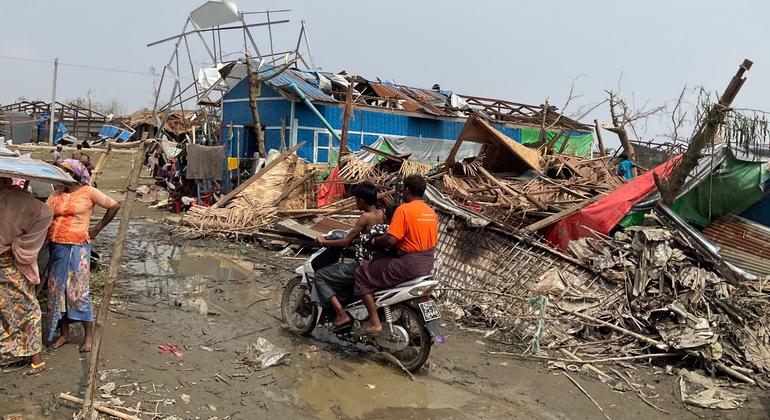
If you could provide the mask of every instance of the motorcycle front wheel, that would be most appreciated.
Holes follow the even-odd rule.
[[[301,284],[302,277],[296,277],[288,282],[284,289],[281,302],[281,310],[283,319],[293,333],[303,336],[309,336],[315,328],[318,317],[318,307],[313,303],[310,295],[310,291],[306,284]]]
[[[407,346],[400,350],[385,350],[394,356],[409,372],[415,372],[421,368],[428,360],[431,350],[433,342],[431,335],[425,326],[421,315],[413,308],[407,305],[400,304],[392,307],[392,311],[394,319],[393,324],[400,326],[406,330],[409,337],[409,341]]]

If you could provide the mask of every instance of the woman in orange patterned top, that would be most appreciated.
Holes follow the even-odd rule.
[[[80,348],[80,352],[90,352],[93,344],[93,309],[89,294],[89,280],[91,247],[90,243],[106,225],[110,223],[117,213],[120,204],[91,185],[89,172],[80,161],[73,159],[66,159],[58,165],[68,171],[79,184],[54,192],[46,202],[53,211],[54,215],[48,234],[50,255],[49,264],[47,337],[54,349],[61,347],[69,342],[69,324],[74,321],[83,323],[85,334],[84,342]],[[94,226],[90,228],[90,220],[94,209],[97,205],[107,210],[102,219]],[[57,325],[61,332],[54,342]]]

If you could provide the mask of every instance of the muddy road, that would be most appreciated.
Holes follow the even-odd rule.
[[[299,259],[281,258],[253,246],[208,240],[179,241],[160,224],[146,220],[131,223],[124,262],[101,352],[99,399],[137,411],[142,418],[217,419],[286,418],[355,419],[361,418],[404,419],[537,418],[554,419],[603,417],[596,407],[565,376],[549,371],[543,363],[521,361],[489,355],[494,345],[482,335],[445,321],[446,344],[435,346],[429,366],[411,380],[367,349],[342,342],[320,329],[312,339],[295,338],[281,325],[279,307],[281,287],[292,276]],[[0,413],[22,413],[28,418],[71,418],[76,407],[61,404],[55,397],[60,392],[83,394],[88,360],[77,351],[82,332],[77,327],[74,342],[46,355],[48,371],[29,378],[14,370],[0,374]],[[679,418],[714,417],[767,418],[761,398],[755,398],[744,410],[724,412],[685,409],[674,395],[676,377],[641,367],[632,374],[648,385],[646,393],[659,395],[655,403]],[[661,414],[639,400],[633,393],[619,394],[587,375],[572,374],[613,419],[647,418]],[[287,364],[260,370],[250,368],[242,363],[249,347],[259,336],[292,353]],[[106,254],[111,248],[115,225],[98,239],[95,247]],[[159,349],[164,343],[178,346],[180,356]]]

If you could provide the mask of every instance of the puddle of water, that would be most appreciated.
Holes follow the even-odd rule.
[[[347,416],[358,418],[374,411],[407,407],[424,410],[444,410],[449,409],[458,410],[474,399],[474,395],[437,381],[426,382],[420,379],[412,381],[402,375],[395,375],[392,370],[369,362],[360,366],[347,364],[343,367],[335,366],[335,370],[339,370],[346,379],[341,379],[335,376],[330,377],[315,375],[305,381],[297,390],[298,403],[306,404],[320,411],[321,418],[335,420],[338,416],[334,410],[340,411]]]
[[[239,281],[248,278],[254,269],[254,263],[224,253],[212,252],[197,248],[162,244],[148,243],[146,245],[144,258],[133,259],[125,264],[125,269],[129,272],[151,276],[184,275],[198,275],[215,280],[226,281]]]
[[[140,295],[150,298],[161,298],[173,304],[191,309],[203,314],[208,314],[213,304],[209,301],[209,292],[220,282],[238,282],[259,277],[262,273],[262,267],[240,257],[235,251],[212,251],[199,247],[173,245],[157,239],[163,236],[164,232],[158,232],[158,227],[141,222],[131,222],[124,262],[118,282],[121,293],[132,295]],[[249,290],[244,298],[252,298],[265,290]],[[114,229],[105,230],[105,236],[114,235]],[[220,313],[219,308],[215,306],[213,310]]]

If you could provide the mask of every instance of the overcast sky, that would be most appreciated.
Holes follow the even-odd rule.
[[[607,89],[619,90],[638,107],[660,105],[677,97],[684,84],[722,91],[744,57],[756,62],[734,106],[770,110],[770,1],[708,1],[700,0],[588,1],[552,0],[547,2],[506,0],[492,1],[428,0],[348,1],[238,0],[240,10],[293,9],[277,17],[292,21],[274,29],[275,50],[294,49],[301,20],[306,19],[311,48],[316,64],[327,71],[343,71],[425,88],[436,84],[459,93],[540,104],[547,96],[552,104],[562,107],[573,79],[580,75],[574,92],[580,96],[567,108],[567,113],[603,100]],[[168,43],[149,48],[145,44],[178,33],[190,11],[204,2],[161,0],[101,1],[93,0],[2,0],[0,31],[0,56],[49,60],[57,57],[64,63],[121,69],[146,74],[150,68],[163,69],[174,47]],[[95,101],[118,100],[127,111],[152,104],[153,76],[62,66],[59,73],[58,99],[85,97],[89,89]],[[19,97],[50,100],[52,64],[0,59],[0,103],[12,103]],[[222,39],[225,52],[238,52],[244,47],[240,35]],[[190,43],[195,67],[206,61],[206,54],[200,43]],[[647,137],[663,134],[667,129],[667,119],[651,122]],[[254,28],[254,34],[263,51],[270,50],[266,29]],[[603,105],[585,119],[608,120],[608,108]],[[248,19],[253,23],[262,19],[254,15]]]

